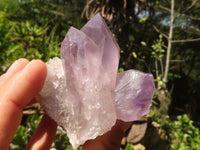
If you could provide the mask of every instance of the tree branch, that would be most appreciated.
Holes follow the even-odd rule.
[[[163,44],[161,46],[166,49],[167,49],[167,46]]]
[[[171,43],[178,43],[187,42],[191,42],[200,41],[200,38],[195,38],[197,39],[192,39],[178,40],[172,40]]]
[[[169,12],[172,11],[170,9],[162,5],[159,5],[159,7]]]
[[[165,34],[160,31],[154,24],[153,27],[156,31],[157,32],[159,33],[167,39],[169,39],[169,37]]]
[[[171,15],[170,24],[171,22],[170,26],[169,35],[168,44],[167,53],[166,60],[165,69],[163,81],[164,82],[164,86],[166,86],[166,84],[168,81],[168,76],[170,61],[171,48],[173,35],[173,31],[174,15],[174,0],[171,0]]]
[[[183,13],[184,13],[193,7],[198,0],[192,0],[192,4],[183,11]]]
[[[173,13],[177,15],[177,16],[181,16],[189,18],[195,20],[200,20],[200,18],[195,17],[184,14],[183,13],[186,11],[182,12],[182,15],[181,13]],[[162,5],[159,5],[159,7],[167,11],[167,12],[171,12],[172,11],[168,8]]]
[[[195,17],[183,14],[180,14],[181,16],[189,18],[193,20],[200,20],[200,18]]]

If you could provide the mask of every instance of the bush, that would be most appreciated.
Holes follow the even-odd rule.
[[[35,59],[41,59],[45,61],[52,57],[59,56],[59,43],[56,38],[56,37],[51,38],[47,35],[47,31],[48,27],[44,25],[45,26],[39,26],[35,24],[30,21],[23,22],[13,21],[9,20],[9,14],[5,8],[3,11],[0,11],[0,63],[1,73],[5,71],[9,65],[17,59],[22,58],[26,58],[30,60]]]
[[[20,125],[17,130],[15,134],[12,142],[10,146],[11,149],[14,150],[21,150],[25,149],[26,146],[31,137],[34,133],[35,130],[40,122],[43,115],[39,115],[36,114],[28,116],[28,117],[26,121],[25,125]],[[55,137],[55,139],[52,147],[57,149],[60,150],[73,150],[73,149],[66,134],[64,132],[63,134],[60,127],[57,129],[59,129]],[[82,148],[81,146],[77,148],[77,150],[81,150]]]
[[[36,115],[30,115],[27,120],[25,126],[20,125],[17,130],[14,136],[11,146],[12,150],[23,150],[26,146],[27,145],[29,140],[33,134],[40,121],[42,117],[42,115],[38,115],[34,114]]]
[[[177,116],[177,120],[175,121],[166,120],[162,128],[166,134],[165,133],[165,138],[167,142],[169,149],[174,150],[200,150],[200,138],[199,129],[193,125],[193,121],[189,119],[189,117],[185,114]]]

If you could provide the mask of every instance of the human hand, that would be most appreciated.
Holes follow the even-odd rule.
[[[41,89],[45,80],[47,71],[44,63],[38,60],[34,60],[30,62],[25,59],[19,59],[11,66],[7,72],[0,77],[0,119],[1,117],[0,124],[0,150],[9,150],[9,145],[21,121],[23,113],[23,108],[35,102],[34,98]],[[45,114],[35,133],[28,144],[26,149],[33,149],[42,150],[49,149],[54,138],[56,132],[57,126],[55,122],[48,117]]]

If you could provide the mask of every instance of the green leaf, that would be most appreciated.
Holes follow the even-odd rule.
[[[129,35],[129,41],[132,42],[136,39],[135,38],[133,35]]]
[[[127,147],[126,145],[125,150],[134,150],[132,144],[127,144]]]
[[[146,16],[142,18],[138,21],[141,23],[145,22],[146,21],[148,17]]]
[[[118,71],[119,72],[123,72],[125,70],[123,68],[119,68]]]
[[[147,46],[146,42],[142,41],[141,40],[141,44],[146,47]]]
[[[159,38],[160,39],[164,38],[163,37],[160,33]]]

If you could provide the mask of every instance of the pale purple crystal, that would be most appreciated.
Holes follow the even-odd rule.
[[[93,17],[81,30],[82,31],[90,37],[96,44],[99,48],[102,56],[102,64],[108,73],[112,81],[112,83],[111,83],[113,88],[115,87],[116,77],[117,74],[116,73],[118,69],[119,57],[119,47],[117,43],[113,37],[112,34],[106,24],[102,17],[101,17],[99,13]]]
[[[151,103],[154,90],[154,84],[152,75],[143,73],[138,71],[131,70],[117,74],[117,71],[119,59],[119,48],[111,33],[103,20],[99,14],[97,14],[80,30],[71,27],[62,43],[61,50],[61,59],[55,58],[46,63],[47,67],[47,77],[43,88],[37,98],[40,103],[49,116],[57,122],[66,131],[72,145],[75,147],[82,144],[89,139],[93,139],[109,131],[118,119],[125,121],[131,121],[136,120],[148,113]]]
[[[72,27],[69,30],[62,44],[61,49],[61,58],[63,63],[68,91],[68,100],[70,100],[72,104],[73,110],[73,114],[69,117],[74,119],[73,124],[76,122],[76,126],[68,124],[63,127],[67,132],[70,139],[74,139],[75,143],[72,142],[75,146],[81,144],[78,142],[84,143],[86,139],[91,139],[108,131],[115,123],[116,119],[116,115],[113,98],[113,89],[111,82],[111,78],[107,72],[107,71],[102,65],[102,61],[100,53],[100,50],[94,42],[84,33]],[[72,130],[77,134],[71,133],[71,129]]]
[[[124,72],[118,73],[117,77],[117,81],[115,91],[115,100],[116,108],[117,118],[124,121],[134,121],[139,119],[143,116],[149,113],[149,108],[150,108],[155,87],[154,86],[154,82],[152,74],[143,73],[139,71],[135,70],[129,70]]]

